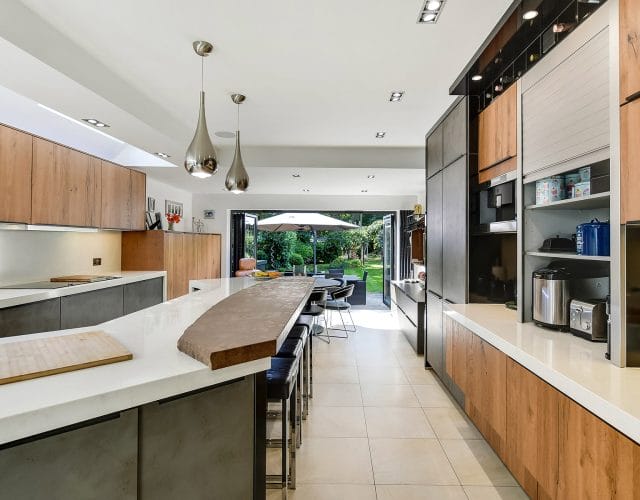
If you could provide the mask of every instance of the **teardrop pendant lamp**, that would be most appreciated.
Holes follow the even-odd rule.
[[[249,185],[249,177],[242,159],[240,145],[240,121],[239,117],[240,111],[240,104],[245,101],[246,96],[239,94],[232,94],[231,99],[238,107],[236,141],[234,157],[230,168],[227,174],[225,182],[225,186],[227,190],[235,194],[239,194],[245,192]]]
[[[217,163],[216,153],[208,132],[205,113],[205,99],[203,70],[204,64],[204,58],[208,56],[213,50],[213,45],[205,41],[194,41],[193,48],[197,55],[201,56],[201,86],[199,115],[196,130],[193,138],[185,154],[184,166],[189,174],[199,178],[206,178],[210,177],[217,172],[218,162]]]

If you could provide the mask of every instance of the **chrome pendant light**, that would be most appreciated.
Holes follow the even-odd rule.
[[[203,70],[203,66],[204,58],[208,56],[212,51],[213,47],[211,43],[204,41],[195,41],[193,44],[194,51],[201,57],[201,81],[200,104],[198,122],[194,136],[185,154],[184,166],[188,173],[199,178],[208,178],[217,172],[218,165],[215,150],[210,138],[206,122],[205,111],[205,100]]]
[[[226,189],[231,192],[237,194],[245,192],[249,185],[249,177],[242,159],[240,145],[240,127],[239,112],[240,104],[245,101],[245,96],[240,94],[232,94],[231,99],[238,107],[238,112],[236,138],[235,152],[233,160],[225,181]]]

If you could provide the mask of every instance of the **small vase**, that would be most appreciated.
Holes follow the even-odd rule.
[[[174,224],[173,222],[169,222],[168,225],[168,229],[169,231],[173,231],[174,229]]]

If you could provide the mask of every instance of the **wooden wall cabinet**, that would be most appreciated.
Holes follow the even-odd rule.
[[[187,294],[189,280],[219,278],[221,267],[220,259],[221,251],[221,235],[213,234],[185,233],[158,231],[135,231],[122,234],[122,270],[167,270],[167,298],[171,299]]]
[[[100,161],[85,154],[36,137],[33,141],[32,188],[32,223],[67,226],[100,227],[101,193],[101,168]]]
[[[130,170],[131,180],[130,206],[131,210],[130,221],[130,230],[145,230],[145,220],[146,204],[147,200],[146,195],[146,174],[135,170]]]
[[[102,196],[101,227],[107,229],[114,229],[127,230],[131,228],[131,177],[130,170],[128,169],[106,161],[102,161],[101,175],[102,181]]]
[[[636,0],[620,0],[619,4],[620,14],[620,38],[619,42],[620,50],[620,96],[621,104],[625,103],[640,97],[640,3]]]
[[[557,498],[558,466],[558,417],[561,394],[551,386],[514,361],[509,358],[507,362],[507,389],[506,393],[507,409],[507,426],[505,462],[508,467],[530,498]]]
[[[0,125],[0,222],[30,223],[31,217],[31,174],[32,152],[32,136],[9,127]]]
[[[511,85],[506,91],[479,114],[479,137],[478,166],[480,183],[517,168],[514,159],[517,155],[517,85]],[[500,170],[496,168],[505,163]],[[490,169],[492,172],[483,172]]]
[[[622,106],[620,110],[621,121],[621,221],[624,225],[629,222],[640,221],[640,199],[637,195],[636,190],[640,183],[640,99]]]

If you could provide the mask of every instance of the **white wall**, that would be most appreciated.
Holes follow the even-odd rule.
[[[25,231],[0,231],[0,285],[4,285],[48,279],[54,276],[73,274],[96,274],[121,271],[121,232],[109,231],[90,233]],[[93,257],[102,257],[102,266],[92,266]]]
[[[198,194],[193,194],[193,213],[196,218],[203,218],[203,210],[208,209],[216,210],[216,216],[214,220],[204,220],[206,232],[218,233],[222,235],[222,276],[229,276],[229,238],[230,214],[231,210],[295,210],[328,211],[394,211],[413,208],[418,199],[416,196],[320,196],[298,195],[236,195],[224,193],[220,195]]]
[[[165,201],[168,200],[183,203],[183,217],[182,221],[174,226],[174,230],[188,232],[192,232],[192,195],[190,192],[162,183],[147,176],[147,197],[152,197],[156,199],[156,211],[162,213],[163,228],[167,229],[167,222],[165,216]]]

